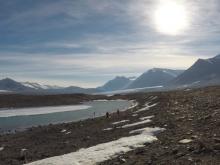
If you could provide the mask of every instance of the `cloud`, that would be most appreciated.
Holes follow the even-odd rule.
[[[198,58],[206,58],[211,57],[220,52],[219,44],[220,40],[220,12],[218,0],[210,0],[207,4],[207,0],[197,0],[193,1],[185,0],[181,0],[187,7],[187,11],[190,16],[190,28],[181,35],[177,36],[168,36],[158,33],[154,24],[153,15],[158,4],[159,0],[124,0],[120,1],[94,0],[77,1],[67,0],[51,0],[45,1],[41,0],[31,3],[26,0],[20,1],[16,0],[12,2],[4,2],[0,11],[0,31],[1,35],[0,48],[0,66],[3,76],[7,75],[21,79],[29,79],[43,81],[53,83],[81,85],[85,81],[84,86],[90,86],[101,84],[117,75],[138,75],[150,68],[154,67],[175,68],[181,69],[189,67]]]

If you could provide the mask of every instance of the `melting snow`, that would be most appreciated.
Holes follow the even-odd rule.
[[[0,117],[4,117],[21,116],[33,115],[46,114],[59,112],[74,111],[81,110],[90,108],[92,106],[84,105],[72,105],[70,106],[53,106],[43,107],[25,108],[21,108],[6,110],[1,110],[0,113]]]
[[[151,122],[151,120],[147,119],[148,120],[144,120],[139,122],[134,123],[121,126],[121,128],[126,128],[135,126],[140,125]],[[119,126],[119,128],[120,128],[120,127]]]
[[[132,115],[133,117],[138,116],[138,114],[134,114]]]
[[[114,125],[120,124],[123,123],[131,121],[129,120],[124,120],[120,121],[112,123]]]
[[[22,149],[21,150],[22,153],[28,150],[24,148]]]
[[[184,144],[189,143],[193,141],[190,139],[184,139],[182,140],[181,140],[178,142]]]
[[[139,118],[140,120],[144,120],[153,118],[155,116],[151,115],[153,116],[148,116]]]
[[[112,128],[107,128],[103,129],[103,131],[108,131],[114,129]]]
[[[65,134],[67,135],[71,133],[71,131],[67,132]]]
[[[139,134],[143,132],[147,133],[151,133],[153,130],[154,134],[155,134],[165,130],[165,129],[157,127],[153,128],[148,127],[144,128],[135,130],[128,132],[131,134],[135,134],[139,133]]]
[[[139,134],[134,136],[126,137],[121,138],[117,140],[105,143],[99,144],[95,146],[83,149],[78,150],[78,151],[63,155],[49,158],[48,158],[27,164],[30,165],[58,165],[56,164],[63,165],[93,165],[113,158],[123,153],[125,153],[135,149],[136,148],[144,147],[145,142],[146,143],[150,143],[158,139],[154,136],[154,133],[159,131],[159,128],[144,128],[146,129],[138,130]]]
[[[148,99],[153,100],[154,100],[158,98],[157,96],[152,96]]]
[[[4,149],[4,147],[0,147],[0,151],[3,151]]]
[[[65,129],[61,130],[61,133],[63,133],[67,131],[68,130]]]
[[[148,110],[153,107],[157,105],[157,103],[151,105],[150,106],[148,102],[147,104],[146,102],[145,107],[142,108],[137,111],[134,112],[137,113]]]

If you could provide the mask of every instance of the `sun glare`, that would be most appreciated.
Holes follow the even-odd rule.
[[[169,35],[177,35],[182,33],[188,26],[188,22],[189,22],[186,10],[184,4],[175,2],[174,0],[169,0],[171,1],[166,1],[160,2],[156,8],[154,18],[156,29],[161,33]]]

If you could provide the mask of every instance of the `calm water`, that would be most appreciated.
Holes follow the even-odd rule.
[[[117,109],[123,110],[129,107],[133,104],[132,103],[131,101],[119,100],[116,100],[112,101],[101,101],[85,102],[82,107],[78,106],[67,106],[49,107],[33,108],[13,109],[13,113],[18,116],[15,116],[11,115],[10,110],[4,111],[6,110],[0,111],[0,133],[7,132],[5,131],[23,130],[26,128],[34,126],[43,125],[47,125],[51,123],[61,123],[66,122],[77,121],[85,119],[92,118],[95,112],[96,117],[105,115],[106,112],[113,112],[117,111]],[[41,113],[43,108],[44,110],[43,114],[35,114],[38,109]],[[57,112],[57,108],[61,108],[59,110],[63,112]],[[23,112],[16,113],[16,111],[18,111],[20,110]],[[56,109],[54,113],[54,108],[56,108]],[[78,107],[81,110],[77,110]],[[45,109],[47,110],[45,113]],[[62,110],[65,109],[65,111]]]

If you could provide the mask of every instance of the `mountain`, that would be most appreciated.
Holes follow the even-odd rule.
[[[112,91],[124,89],[128,86],[127,85],[131,83],[132,82],[131,78],[132,79],[135,77],[126,78],[128,77],[118,76],[116,77],[112,80],[108,81],[107,83],[102,86],[97,88],[98,89],[104,91]]]
[[[71,94],[78,93],[91,94],[100,92],[102,91],[96,88],[83,88],[75,86],[71,86],[69,87],[62,88],[52,89],[46,89],[40,92],[42,92],[52,94]]]
[[[173,70],[169,69],[153,68],[144,73],[131,83],[127,88],[127,89],[140,88],[150,87],[157,86],[164,86],[165,84],[173,79],[183,72],[182,70]]]
[[[48,85],[43,85],[38,83],[30,82],[21,82],[22,84],[23,85],[27,87],[32,88],[38,90],[53,89],[59,89],[63,88],[63,87]]]
[[[200,59],[195,62],[192,66],[180,75],[170,82],[170,85],[175,86],[202,86],[211,85],[220,84],[220,55],[218,55],[213,58],[205,59]]]
[[[205,59],[198,59],[189,69],[185,70],[187,71],[156,68],[151,69],[144,73],[137,78],[133,77],[126,78],[128,77],[118,76],[104,84],[103,86],[95,88],[83,88],[75,86],[65,87],[52,86],[46,85],[42,85],[37,83],[25,82],[21,83],[13,80],[9,78],[7,78],[0,80],[0,93],[10,92],[21,93],[51,94],[66,94],[81,93],[90,94],[103,92],[116,91],[122,91],[122,90],[130,92],[130,90],[139,89],[144,88],[149,91],[149,89],[155,91],[154,87],[162,86],[165,88],[155,89],[158,90],[171,89],[175,88],[188,87],[196,87],[212,85],[220,84],[220,55],[218,55],[213,58]]]
[[[1,80],[0,81],[0,90],[13,91],[13,92],[24,91],[29,91],[33,90],[32,88],[25,86],[21,83],[20,83],[8,78],[6,78]]]
[[[79,93],[83,93],[90,94],[99,92],[101,91],[95,88],[82,88],[73,86],[67,87],[62,87],[46,85],[42,85],[37,83],[27,82],[23,82],[21,83],[11,79],[7,78],[5,79],[0,80],[0,93],[7,93],[11,92],[16,93],[23,93],[42,94],[68,94]]]

